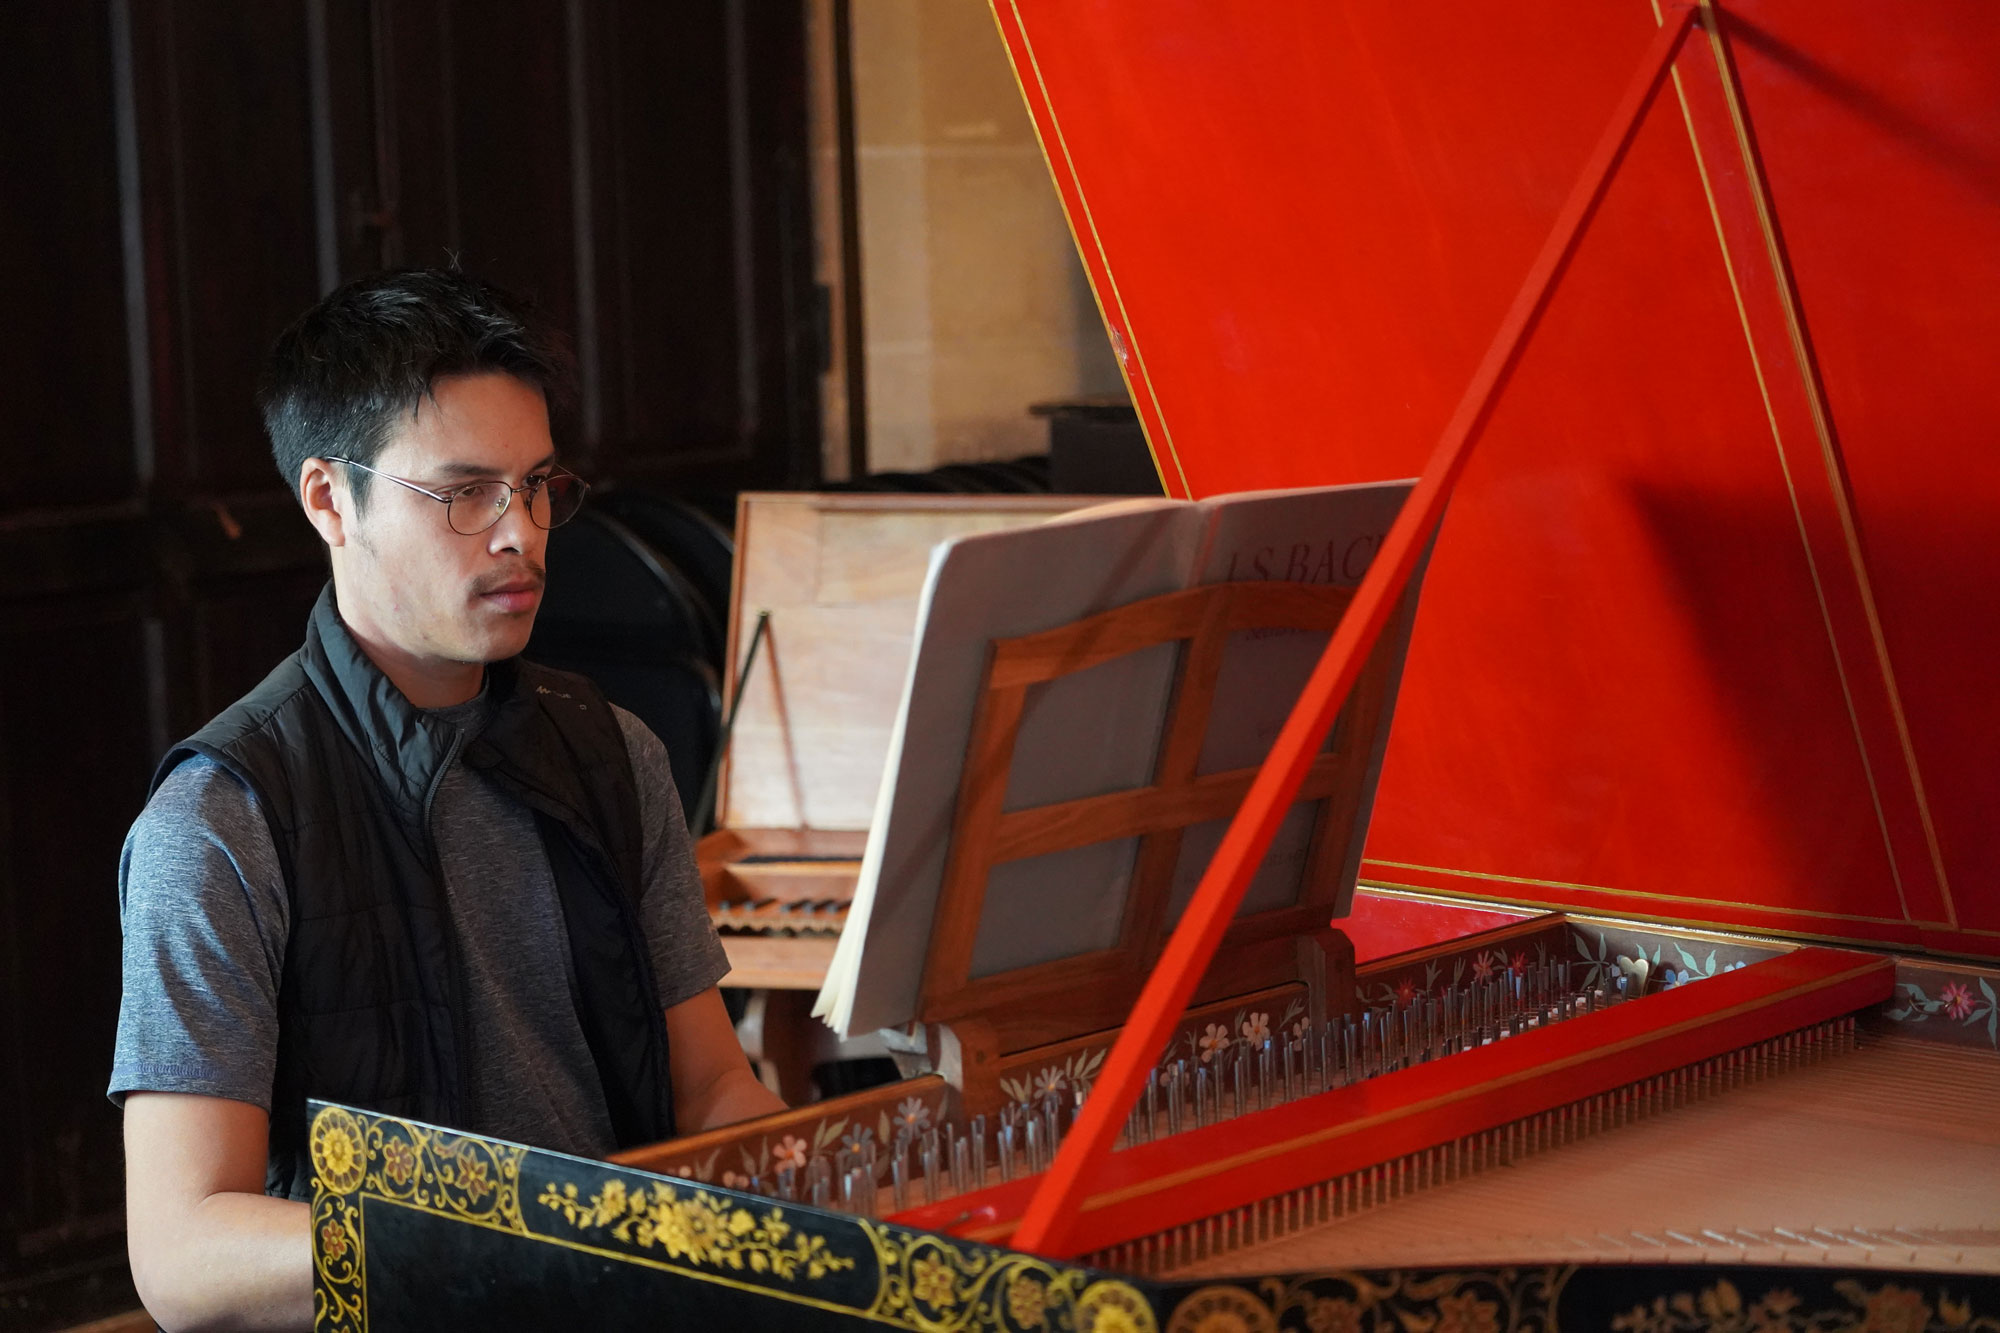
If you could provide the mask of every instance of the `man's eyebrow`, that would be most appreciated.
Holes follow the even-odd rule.
[[[458,479],[495,479],[498,470],[488,465],[463,462],[450,462],[439,466],[435,471],[440,477]],[[543,471],[556,464],[557,454],[552,452],[529,467],[529,473]]]

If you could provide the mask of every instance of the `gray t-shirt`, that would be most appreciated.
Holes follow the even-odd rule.
[[[289,901],[266,820],[250,792],[222,768],[201,757],[180,764],[154,795],[127,836],[120,869],[124,984],[110,1094],[118,1102],[127,1091],[167,1091],[231,1098],[269,1109],[277,1046],[277,999],[289,928]],[[601,1086],[572,1002],[572,966],[553,877],[531,813],[463,762],[454,762],[438,789],[431,815],[463,977],[470,1054],[468,1130],[581,1155],[602,1156],[615,1148]],[[620,708],[617,713],[633,768],[644,831],[641,915],[664,1008],[691,998],[719,981],[729,966],[708,916],[663,746],[644,724]],[[471,734],[484,722],[484,700],[432,712]]]

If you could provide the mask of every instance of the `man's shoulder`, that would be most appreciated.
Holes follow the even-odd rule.
[[[270,831],[255,792],[226,768],[206,756],[196,754],[174,768],[160,783],[128,831],[120,873],[127,888],[153,886],[177,893],[192,883],[198,889],[212,877],[209,873],[218,854],[242,869],[252,860],[260,866],[272,856]]]
[[[642,748],[634,742],[633,727],[650,736],[643,723],[612,701],[595,681],[582,674],[557,669],[516,658],[513,696],[539,704],[539,712],[562,731],[594,738],[597,747],[606,749],[615,744],[636,762]]]
[[[316,694],[305,668],[303,649],[282,660],[260,683],[220,712],[177,749],[199,744],[206,749],[221,749],[269,734],[274,720]]]
[[[666,764],[665,745],[646,722],[635,714],[614,702],[610,708],[618,724],[629,755],[635,765]]]
[[[246,825],[246,819],[261,831],[255,793],[228,769],[206,755],[193,754],[163,778],[148,801],[133,829],[156,834],[195,828],[232,829]]]

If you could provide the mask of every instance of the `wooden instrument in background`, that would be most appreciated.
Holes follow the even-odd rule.
[[[738,501],[727,659],[732,665],[725,715],[734,717],[717,788],[714,828],[695,849],[709,907],[732,968],[722,984],[754,991],[742,1034],[770,1084],[794,1105],[811,1099],[810,1066],[866,1047],[841,1048],[808,1014],[846,917],[900,699],[930,548],[948,537],[1035,523],[1092,501],[1073,496],[744,493]]]

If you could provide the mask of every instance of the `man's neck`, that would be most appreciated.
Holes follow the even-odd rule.
[[[340,615],[344,626],[367,657],[414,706],[424,710],[465,703],[476,697],[484,684],[484,663],[456,661],[410,653],[377,632],[361,618],[351,617],[343,610]]]

